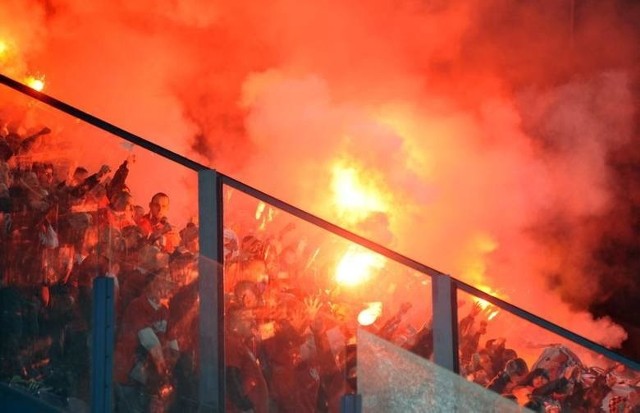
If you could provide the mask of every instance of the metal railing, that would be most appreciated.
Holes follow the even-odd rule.
[[[457,316],[457,291],[460,290],[475,296],[583,347],[623,364],[640,372],[640,363],[592,341],[545,319],[489,294],[417,261],[314,215],[239,181],[166,149],[58,100],[0,74],[0,83],[109,133],[119,137],[197,172],[198,176],[198,207],[200,238],[200,255],[206,259],[200,260],[200,403],[203,411],[224,411],[224,336],[223,311],[224,297],[221,265],[214,265],[223,261],[223,193],[223,185],[229,186],[322,229],[377,253],[391,260],[431,277],[433,312],[434,362],[457,373],[458,369]],[[110,369],[104,366],[93,370],[101,372],[100,380],[109,380],[104,375]],[[98,408],[93,411],[105,411]]]

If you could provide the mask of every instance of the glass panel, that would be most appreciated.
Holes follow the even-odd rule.
[[[363,411],[368,412],[505,412],[519,412],[524,410],[511,401],[466,381],[453,373],[436,365],[428,360],[381,339],[361,328],[358,332],[358,351],[357,349],[359,391],[363,398]]]
[[[187,263],[195,260],[193,236],[197,237],[197,176],[194,172],[0,85],[0,251],[1,299],[0,380],[56,406],[72,411],[87,411],[91,403],[90,385],[92,333],[92,282],[95,277],[106,274],[116,279],[115,401],[120,404],[123,386],[155,398],[163,386],[175,379],[169,361],[168,304],[173,292],[191,277]],[[157,381],[137,382],[134,375],[137,360],[152,361],[154,339],[161,344],[166,365]],[[150,293],[157,302],[157,310],[149,303]],[[168,196],[153,197],[160,191]]]
[[[560,408],[564,411],[609,411],[609,403],[621,405],[634,402],[639,395],[637,385],[640,381],[640,373],[630,369],[518,317],[470,294],[459,292],[459,306],[460,360],[461,374],[469,380],[477,383],[535,410]]]
[[[276,411],[339,411],[341,397],[355,384],[350,350],[355,346],[358,325],[395,343],[428,352],[430,347],[420,340],[422,326],[427,325],[431,312],[431,295],[428,277],[397,264],[236,190],[225,187],[225,263],[224,288],[226,293],[228,409],[243,409],[269,406]],[[250,353],[257,361],[257,366],[239,358]],[[253,384],[247,388],[247,379]]]

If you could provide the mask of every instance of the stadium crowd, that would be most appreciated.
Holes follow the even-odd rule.
[[[131,159],[93,171],[80,165],[64,171],[68,164],[38,160],[39,138],[52,133],[46,126],[34,131],[6,119],[0,121],[0,380],[70,411],[88,411],[89,389],[92,287],[96,276],[113,277],[116,286],[115,403],[117,412],[194,412],[198,410],[198,227],[196,221],[177,226],[169,222],[170,195],[160,190],[144,205],[138,205],[127,183]],[[224,230],[225,348],[226,404],[229,412],[337,412],[344,393],[354,390],[357,371],[353,354],[358,322],[316,277],[307,277],[309,260],[301,258],[296,240],[287,240],[290,226],[268,236],[254,228],[241,233],[229,227]],[[461,374],[468,379],[538,412],[639,412],[638,374],[617,363],[606,369],[584,366],[575,353],[564,345],[547,346],[536,361],[526,361],[501,338],[486,339],[487,320],[476,305],[459,322]],[[415,331],[408,328],[404,316],[412,307],[406,303],[394,314],[384,314],[368,330],[424,358],[432,357],[432,332],[429,321]]]

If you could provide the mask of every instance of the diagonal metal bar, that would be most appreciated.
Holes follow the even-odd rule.
[[[491,295],[463,282],[452,278],[452,280],[457,287],[459,289],[482,299],[493,304],[498,307],[556,334],[564,338],[588,349],[601,354],[608,358],[621,363],[637,371],[640,371],[640,363],[623,356],[612,350],[547,320]]]
[[[39,92],[25,85],[0,73],[0,83],[20,92],[59,110],[71,116],[79,119],[102,130],[106,131],[136,145],[142,147],[163,157],[195,171],[199,171],[207,168],[207,167],[145,139],[116,126],[79,109],[41,92]]]
[[[241,191],[275,207],[334,234],[349,241],[356,243],[389,259],[404,265],[415,270],[431,276],[444,274],[437,270],[416,261],[379,244],[305,211],[279,199],[228,176],[219,173],[224,184]]]

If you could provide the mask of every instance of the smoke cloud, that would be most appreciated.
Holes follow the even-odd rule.
[[[550,2],[399,0],[302,2],[277,0],[263,2],[181,1],[149,1],[9,0],[0,4],[0,36],[12,50],[0,60],[1,71],[19,78],[35,72],[46,75],[46,92],[144,137],[231,175],[302,208],[346,226],[429,265],[505,297],[516,304],[610,346],[620,346],[627,333],[605,316],[608,302],[624,287],[638,290],[634,266],[621,258],[609,266],[602,253],[605,240],[628,246],[636,242],[626,223],[640,200],[619,189],[635,175],[620,173],[620,153],[626,153],[626,166],[635,161],[628,151],[637,139],[638,63],[637,23],[640,10],[633,2],[582,0]],[[359,172],[365,185],[379,189],[382,206],[365,219],[351,220],[337,212],[331,193],[336,165]],[[113,153],[115,163],[133,151],[140,155],[131,183],[143,206],[156,188],[178,194],[195,185],[195,176],[181,170],[162,170],[147,155],[122,146]],[[193,199],[175,195],[176,222],[193,213]],[[588,311],[600,304],[597,320]],[[624,204],[626,213],[610,215]],[[613,271],[615,283],[605,282]]]

